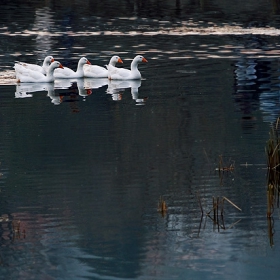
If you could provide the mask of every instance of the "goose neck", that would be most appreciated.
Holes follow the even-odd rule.
[[[131,62],[131,70],[136,69],[138,69],[138,62],[134,60]]]

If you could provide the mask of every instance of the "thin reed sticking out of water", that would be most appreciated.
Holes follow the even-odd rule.
[[[280,141],[278,133],[278,127],[280,122],[280,118],[278,117],[275,127],[272,127],[270,133],[269,132],[270,137],[268,141],[266,146],[267,164],[268,169],[267,174],[268,181],[267,182],[267,217],[271,217],[274,211],[274,207],[276,204],[279,208],[279,193],[280,187],[279,189],[280,175]]]
[[[240,208],[229,199],[227,197],[223,196],[222,198],[218,197],[213,197],[212,200],[213,205],[210,211],[206,212],[206,217],[208,217],[213,221],[214,225],[218,225],[218,231],[220,228],[226,230],[226,228],[224,222],[224,202],[227,202],[237,209],[237,210],[242,211],[241,208]],[[201,221],[204,214],[204,213],[200,197],[197,193],[198,202],[201,210]],[[238,221],[230,225],[227,229],[229,229],[239,222],[241,220],[238,220]],[[213,212],[213,214],[211,217],[211,213]]]
[[[219,165],[218,170],[219,172],[232,171],[234,170],[234,162],[228,161],[230,162],[226,165],[224,164],[222,155],[220,155],[219,158]]]
[[[279,119],[278,117],[276,124],[276,126],[271,128],[270,135],[269,133],[270,136],[269,140],[267,142],[266,151],[267,157],[267,161],[268,169],[271,170],[276,169],[274,170],[280,169],[280,150],[279,148],[280,144],[280,140],[278,134],[278,129]]]
[[[165,215],[167,211],[167,205],[165,201],[165,199],[164,201],[161,195],[158,203],[158,209],[157,207],[158,212],[159,212],[163,215],[161,216],[165,216]]]

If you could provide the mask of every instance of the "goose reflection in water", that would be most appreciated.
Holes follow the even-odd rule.
[[[106,78],[85,78],[83,79],[84,83],[84,86],[85,88],[96,89],[100,88],[104,86],[108,85],[108,79]]]
[[[92,89],[88,87],[85,86],[84,79],[77,79],[77,84],[78,92],[79,96],[83,97],[83,101],[87,100],[85,98],[90,95],[92,94]]]
[[[147,99],[146,97],[141,99],[139,98],[139,94],[138,89],[140,88],[141,84],[141,80],[125,80],[127,81],[121,80],[109,80],[108,85],[107,91],[105,91],[109,94],[111,94],[112,98],[114,101],[118,101],[122,99],[122,96],[126,88],[131,88],[131,95],[133,100],[135,100],[137,106],[138,105],[144,105]]]
[[[117,101],[122,99],[122,96],[126,89],[131,88],[131,93],[132,99],[136,101],[136,105],[144,105],[147,99],[148,98],[139,98],[139,94],[138,90],[141,85],[141,80],[122,81],[114,80],[110,81],[106,78],[95,79],[90,78],[79,79],[56,79],[54,83],[29,83],[17,84],[16,87],[15,98],[21,98],[32,97],[32,92],[47,91],[47,96],[51,99],[51,103],[55,105],[59,105],[63,102],[72,102],[76,101],[77,97],[81,96],[84,102],[88,96],[92,94],[92,90],[100,88],[104,86],[108,85],[106,92],[111,95],[113,100]],[[65,100],[68,96],[69,98]]]
[[[58,105],[62,103],[64,96],[69,96],[78,95],[84,97],[84,98],[92,94],[92,88],[97,88],[104,84],[104,83],[97,85],[97,84],[93,87],[94,86],[87,81],[86,86],[83,79],[56,79],[54,83],[24,83],[16,85],[15,98],[22,98],[33,97],[33,94],[30,93],[34,92],[47,91],[47,96],[50,97],[51,101],[54,105]],[[55,89],[59,90],[59,94],[55,93]]]
[[[54,90],[54,86],[53,83],[23,83],[21,84],[16,84],[15,98],[22,98],[29,97],[33,97],[33,94],[29,94],[33,92],[46,91],[50,91]]]
[[[55,88],[57,89],[61,89],[59,95],[62,103],[63,98],[66,97],[70,97],[70,99],[64,101],[68,102],[71,101],[73,102],[79,96],[83,97],[83,101],[88,96],[92,94],[92,89],[86,86],[85,85],[83,77],[78,79],[56,79],[55,82]]]
[[[19,92],[16,91],[15,94],[15,98],[28,98],[33,97],[33,94],[30,94],[23,91]]]
[[[15,98],[22,98],[29,97],[33,97],[33,94],[30,93],[39,92],[47,91],[47,96],[50,97],[51,101],[54,105],[59,105],[61,102],[61,96],[55,94],[55,87],[54,83],[21,83],[23,84],[18,84],[16,85]]]

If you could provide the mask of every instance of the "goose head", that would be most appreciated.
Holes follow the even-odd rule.
[[[43,68],[46,67],[50,66],[51,63],[55,61],[53,57],[51,56],[47,56],[44,60],[43,64]],[[46,71],[47,69],[48,68],[43,69]]]
[[[136,61],[139,63],[139,62],[143,62],[147,63],[148,62],[146,58],[141,55],[137,55],[134,59]]]
[[[131,70],[132,70],[136,71],[139,63],[142,62],[149,62],[141,55],[137,55],[133,60],[131,63]]]
[[[47,56],[45,59],[45,61],[49,63],[50,64],[55,61],[53,57],[51,56]]]
[[[53,61],[55,62],[52,62],[49,68],[49,72],[55,71],[53,70],[57,68],[62,68],[63,70],[63,68],[62,64],[58,61]]]
[[[115,63],[123,63],[123,62],[119,56],[116,55],[114,56],[110,59],[109,65],[110,64],[114,66],[117,64]]]
[[[78,64],[78,68],[80,66],[81,67],[86,64],[92,65],[91,64],[90,62],[87,58],[83,57],[79,60]]]

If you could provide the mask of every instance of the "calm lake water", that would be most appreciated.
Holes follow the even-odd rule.
[[[0,79],[0,279],[242,279],[275,279],[279,278],[280,234],[279,208],[275,209],[271,222],[266,217],[267,205],[266,190],[267,186],[265,148],[270,130],[280,113],[279,20],[278,2],[252,1],[231,4],[218,1],[206,2],[200,1],[126,1],[30,1],[4,1],[0,6]],[[12,78],[14,61],[18,60],[41,64],[46,55],[52,55],[65,66],[75,68],[80,57],[85,56],[94,64],[105,65],[113,54],[118,54],[124,61],[123,67],[128,68],[135,54],[143,54],[149,63],[138,65],[144,80],[137,82],[110,82],[106,79],[57,80],[50,84],[16,84]],[[220,214],[218,223],[213,222],[213,211],[207,216],[213,207],[213,198],[227,198],[240,209],[225,201],[223,220]],[[161,197],[169,207],[165,213],[158,212],[158,203]],[[221,159],[223,167],[234,167],[223,172],[217,172]]]

